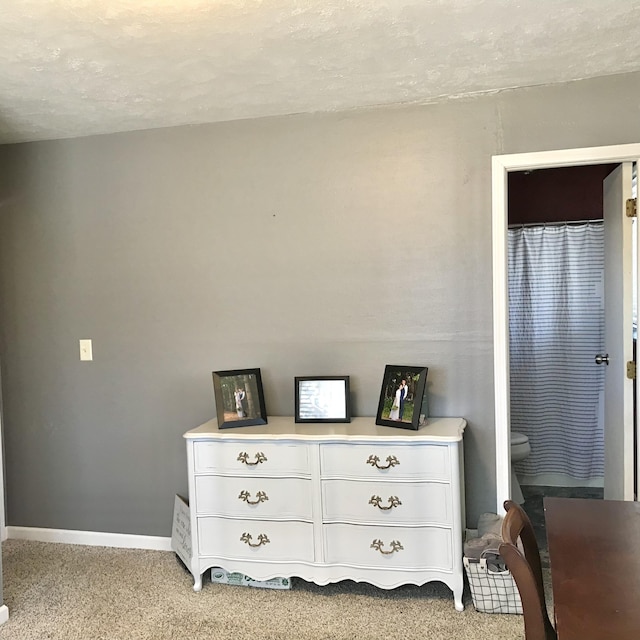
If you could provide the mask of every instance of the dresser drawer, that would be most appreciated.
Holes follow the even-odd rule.
[[[196,473],[216,472],[221,474],[240,475],[275,476],[288,476],[294,475],[310,476],[308,453],[308,447],[298,443],[253,441],[231,442],[218,442],[202,441],[194,443],[194,465]]]
[[[451,489],[449,483],[423,482],[405,482],[322,480],[323,521],[360,522],[398,524],[433,524],[450,525],[452,521],[452,510]]]
[[[450,448],[445,444],[409,444],[405,445],[365,444],[325,444],[320,448],[322,477],[355,478],[426,479],[450,480]]]
[[[452,532],[449,528],[429,527],[400,527],[366,526],[339,524],[328,524],[323,527],[325,535],[325,562],[376,568],[432,569],[449,571],[453,569],[452,543]]]
[[[265,519],[302,519],[311,520],[312,488],[310,479],[296,478],[272,478],[202,475],[195,478],[195,504],[197,514],[221,515],[236,517],[247,517]]]
[[[203,556],[214,556],[231,559],[248,559],[258,561],[285,561],[294,559],[304,562],[314,562],[313,527],[312,523],[296,522],[279,522],[256,520],[246,520],[210,517],[198,518],[198,534],[199,546],[198,553]]]

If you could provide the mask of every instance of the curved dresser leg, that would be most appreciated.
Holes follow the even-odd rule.
[[[193,589],[196,593],[197,592],[201,591],[202,587],[202,575],[200,574],[196,576],[194,576],[194,584]]]
[[[462,598],[463,596],[463,585],[458,588],[453,590],[454,599],[454,603],[456,611],[462,612],[464,610],[464,606]]]

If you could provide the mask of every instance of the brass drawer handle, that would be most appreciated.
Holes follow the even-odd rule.
[[[388,510],[403,504],[397,496],[391,496],[388,498],[389,506],[381,506],[382,498],[376,495],[372,495],[369,504],[377,507],[381,510]]]
[[[385,545],[380,539],[374,539],[370,547],[378,551],[384,555],[390,555],[397,551],[405,549],[399,541],[394,540],[390,542],[391,550],[389,551],[385,551],[381,548]]]
[[[369,464],[379,469],[387,469],[395,466],[401,464],[395,456],[391,455],[386,458],[387,465],[379,465],[380,460],[378,456],[370,455],[367,460],[367,464]]]
[[[250,505],[255,505],[265,501],[269,500],[267,494],[263,491],[258,491],[256,494],[256,500],[251,500],[250,498],[251,494],[244,490],[239,493],[238,499],[242,500],[246,502]]]
[[[267,461],[266,456],[261,452],[256,453],[254,457],[255,457],[255,462],[248,462],[249,455],[245,452],[241,452],[238,456],[237,460],[249,466],[254,466]]]
[[[256,548],[266,544],[271,543],[266,534],[258,534],[258,542],[254,544],[251,542],[252,538],[251,534],[244,532],[239,540],[246,543],[251,547]]]

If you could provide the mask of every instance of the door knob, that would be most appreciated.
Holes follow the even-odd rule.
[[[603,364],[608,365],[609,363],[609,355],[607,354],[597,354],[595,357],[595,363],[599,365]]]

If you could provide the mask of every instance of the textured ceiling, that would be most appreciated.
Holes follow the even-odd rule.
[[[19,0],[0,0],[0,142],[35,140],[304,112],[331,111],[386,104],[425,103],[453,96],[640,70],[640,0]]]

